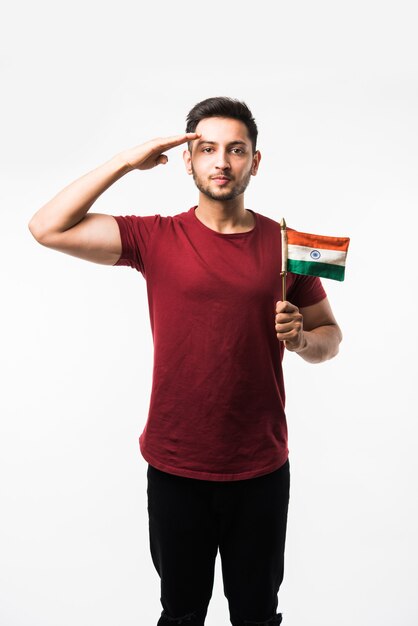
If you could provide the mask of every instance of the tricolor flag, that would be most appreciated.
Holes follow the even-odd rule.
[[[318,276],[342,281],[344,280],[346,257],[350,239],[346,237],[336,237],[316,235],[300,232],[286,228],[287,242],[287,271],[297,274]]]

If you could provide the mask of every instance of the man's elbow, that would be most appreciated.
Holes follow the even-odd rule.
[[[35,216],[31,218],[28,224],[28,228],[30,232],[34,238],[37,242],[44,246],[48,246],[48,241],[49,239],[48,234],[48,230],[41,226],[39,222]]]
[[[336,324],[334,326],[333,324],[334,339],[330,347],[330,352],[328,358],[329,359],[333,358],[338,355],[339,351],[339,348],[343,338],[342,332],[340,327]]]
[[[36,220],[33,216],[28,224],[28,227],[30,232],[37,242],[41,243],[42,235],[42,234],[41,230],[40,230]]]
[[[329,325],[322,327],[323,331],[319,333],[324,335],[320,341],[319,341],[317,353],[313,357],[311,361],[313,363],[321,363],[334,358],[339,354],[339,347],[342,340],[342,334],[341,330],[337,324],[329,324]]]

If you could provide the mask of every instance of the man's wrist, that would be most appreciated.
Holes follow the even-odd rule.
[[[111,160],[115,167],[118,174],[122,176],[134,169],[132,165],[128,162],[122,153],[117,153]]]
[[[306,350],[308,346],[308,341],[306,335],[307,334],[303,331],[302,335],[302,339],[300,343],[299,347],[293,347],[287,343],[286,344],[287,349],[298,354],[300,354]]]

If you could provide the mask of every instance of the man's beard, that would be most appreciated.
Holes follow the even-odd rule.
[[[209,198],[213,200],[223,201],[227,201],[232,200],[245,191],[250,181],[251,177],[251,170],[248,174],[243,181],[239,184],[232,187],[232,189],[224,190],[221,188],[215,191],[209,188],[209,184],[205,186],[202,182],[197,176],[192,165],[192,172],[194,181],[199,191]]]

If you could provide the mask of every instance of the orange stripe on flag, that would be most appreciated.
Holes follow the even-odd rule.
[[[349,242],[349,238],[335,237],[317,235],[299,232],[289,228],[287,228],[287,235],[288,245],[296,245],[309,247],[343,251],[348,249]]]

